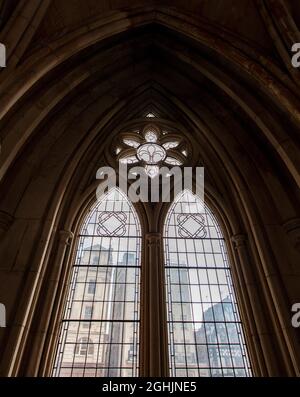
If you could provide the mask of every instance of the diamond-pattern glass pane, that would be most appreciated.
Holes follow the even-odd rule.
[[[167,308],[170,372],[171,376],[195,377],[202,376],[251,376],[251,370],[244,339],[243,331],[233,288],[224,239],[216,221],[210,210],[195,196],[185,189],[176,199],[170,209],[167,218],[164,232],[166,288],[167,294]]]
[[[140,249],[141,245],[140,228],[135,210],[124,194],[117,189],[112,189],[90,211],[82,227],[78,240],[78,244],[66,306],[61,326],[60,335],[53,372],[53,376],[138,376],[138,359],[139,343]]]

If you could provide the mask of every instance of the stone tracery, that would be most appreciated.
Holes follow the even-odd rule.
[[[139,162],[144,166],[146,174],[153,179],[157,175],[161,166],[181,166],[186,162],[188,154],[187,149],[187,142],[181,135],[172,133],[171,135],[166,131],[162,132],[158,125],[153,123],[149,125],[147,123],[142,129],[134,132],[130,132],[130,136],[125,133],[120,134],[117,144],[114,144],[114,150],[117,155],[120,162],[130,164],[135,164]]]
[[[99,166],[116,160],[116,151],[112,154],[108,149],[121,131],[135,131],[127,126],[173,119],[184,137],[188,135],[191,148],[173,148],[187,165],[202,163],[206,170],[207,199],[218,215],[223,226],[233,267],[233,279],[236,286],[254,373],[259,376],[298,375],[300,366],[299,339],[290,322],[290,307],[299,297],[299,240],[293,220],[299,219],[299,89],[299,71],[291,67],[289,49],[299,35],[299,20],[288,0],[248,2],[233,1],[236,19],[230,15],[232,7],[215,7],[215,1],[206,2],[206,6],[195,9],[192,2],[144,2],[137,8],[126,2],[89,1],[94,5],[87,8],[85,2],[73,2],[71,11],[68,2],[30,1],[17,3],[7,0],[9,13],[1,17],[1,42],[8,42],[7,68],[1,71],[0,95],[1,169],[1,211],[5,219],[1,232],[1,293],[0,302],[6,302],[9,327],[0,333],[1,362],[0,374],[4,376],[48,376],[51,372],[57,325],[60,318],[75,240],[64,236],[74,236],[94,194],[95,171]],[[161,243],[158,224],[165,210],[157,207],[154,211],[139,208],[146,236],[145,247],[151,258],[160,258]],[[142,374],[160,376],[167,374],[164,358],[167,354],[162,343],[155,350],[148,345],[142,353]],[[143,319],[145,334],[157,341],[156,332],[164,321],[163,313],[158,313],[160,323],[153,325]],[[135,156],[135,150],[118,142],[123,154]],[[240,24],[247,12],[247,23]]]

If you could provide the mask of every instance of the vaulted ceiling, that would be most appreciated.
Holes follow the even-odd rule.
[[[175,124],[188,138],[195,149],[195,163],[205,166],[207,193],[211,202],[224,211],[231,223],[231,234],[245,232],[251,241],[257,243],[257,262],[285,277],[288,248],[276,252],[279,235],[273,232],[277,226],[282,233],[282,227],[294,236],[290,220],[299,217],[300,158],[299,153],[300,100],[299,91],[300,83],[299,70],[291,67],[291,45],[300,41],[300,13],[298,0],[200,0],[196,1],[80,0],[1,0],[0,5],[0,41],[7,47],[7,67],[0,71],[0,190],[6,193],[0,197],[1,221],[13,237],[4,248],[8,254],[5,267],[29,264],[37,267],[52,242],[51,237],[56,229],[68,227],[88,194],[94,193],[96,169],[106,162],[107,145],[126,125],[129,120],[139,120],[151,111]],[[288,289],[286,299],[296,299],[299,282]],[[16,244],[19,248],[18,254],[13,254]]]
[[[17,159],[29,150],[31,157],[36,152],[36,166],[53,155],[54,142],[68,135],[69,144],[58,147],[64,160],[75,153],[81,141],[92,150],[95,140],[100,139],[101,145],[98,149],[99,160],[109,132],[130,118],[142,117],[148,111],[154,108],[158,115],[180,123],[203,148],[199,153],[199,162],[205,163],[215,156],[220,162],[222,157],[216,143],[228,151],[234,164],[234,142],[246,151],[255,144],[259,152],[262,144],[269,155],[269,166],[279,167],[283,178],[290,178],[292,183],[299,184],[299,164],[297,135],[300,119],[298,87],[300,74],[290,66],[290,46],[293,39],[298,37],[297,23],[298,19],[295,2],[266,0],[261,1],[239,0],[226,1],[226,8],[221,1],[91,1],[32,1],[28,2],[19,1],[15,3],[2,1],[1,20],[4,25],[0,38],[7,46],[7,68],[1,71],[0,97],[1,111],[0,131],[2,144],[0,176],[2,180],[18,165]],[[254,149],[246,155],[257,163],[257,154]]]
[[[3,184],[15,180],[16,172],[27,163],[31,166],[21,184],[28,187],[37,171],[46,173],[54,185],[66,172],[71,178],[70,163],[77,157],[76,171],[86,169],[78,164],[94,164],[86,181],[86,186],[93,180],[97,166],[104,161],[106,139],[115,134],[128,119],[143,117],[149,111],[155,111],[157,115],[175,122],[188,134],[194,146],[198,148],[198,162],[207,167],[207,177],[214,172],[210,182],[216,186],[219,168],[226,169],[226,179],[235,170],[240,170],[240,161],[247,157],[249,168],[254,167],[260,174],[265,167],[277,169],[279,177],[290,182],[290,186],[299,184],[299,142],[297,136],[300,119],[299,95],[297,89],[299,81],[299,71],[290,67],[290,42],[298,37],[296,8],[293,2],[234,0],[226,1],[226,7],[219,1],[85,1],[32,1],[28,2],[18,1],[13,9],[11,2],[2,2],[2,21],[4,25],[0,38],[7,46],[7,68],[1,71],[0,98],[1,170],[0,175]],[[13,212],[11,196],[17,194],[13,188],[5,199],[8,212]],[[53,162],[55,169],[50,174],[49,167]],[[244,181],[252,177],[243,175]]]

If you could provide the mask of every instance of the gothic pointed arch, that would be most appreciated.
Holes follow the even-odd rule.
[[[53,372],[53,376],[137,376],[139,365],[140,271],[141,237],[140,223],[136,212],[124,193],[119,188],[112,188],[101,197],[89,210],[77,236],[77,244],[63,317],[60,326],[60,335],[57,347]]]
[[[124,146],[138,136],[132,129],[141,127],[139,144],[145,141],[142,129],[146,124],[169,125],[188,147],[171,147],[160,132],[158,142],[170,156],[187,166],[204,166],[206,191],[210,206],[222,221],[242,318],[245,325],[253,373],[259,376],[300,376],[300,354],[298,330],[291,326],[291,307],[299,298],[300,257],[299,248],[300,215],[299,176],[299,70],[291,67],[290,48],[299,35],[299,15],[295,12],[298,2],[287,8],[284,0],[245,1],[233,0],[235,18],[230,7],[215,7],[216,1],[207,1],[195,9],[196,2],[168,1],[137,1],[121,0],[117,2],[90,0],[88,8],[85,2],[38,1],[18,2],[7,0],[0,12],[0,41],[8,44],[7,69],[1,69],[0,96],[0,189],[0,274],[1,278],[0,299],[6,306],[7,327],[0,331],[0,376],[48,376],[52,374],[53,358],[66,292],[76,253],[78,227],[95,196],[97,169],[103,165],[116,166],[118,156],[112,149],[112,143],[120,144],[120,156],[135,156],[134,147]],[[141,207],[144,244],[141,261],[144,271],[142,293],[145,305],[141,313],[141,331],[145,343],[141,352],[140,373],[146,376],[160,376],[169,374],[167,338],[160,325],[166,323],[163,277],[163,234],[160,228],[163,205]],[[154,317],[151,308],[159,302],[164,302]],[[81,351],[89,350],[83,338]],[[246,14],[246,23],[240,24]]]
[[[185,188],[175,199],[168,212],[164,227],[165,280],[166,284],[169,358],[170,372],[173,376],[250,376],[251,372],[249,360],[231,276],[230,268],[224,239],[215,217],[206,204],[190,191]]]

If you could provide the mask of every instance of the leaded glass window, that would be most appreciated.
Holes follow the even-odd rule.
[[[166,150],[172,149],[177,147],[179,143],[180,142],[174,141],[169,141],[171,142],[167,142],[162,145]]]
[[[145,172],[148,177],[153,178],[157,176],[161,167],[178,166],[183,166],[187,159],[188,152],[186,151],[187,143],[183,137],[174,133],[168,136],[168,132],[162,131],[158,125],[152,123],[147,125],[141,130],[133,130],[125,132],[122,132],[118,139],[113,142],[113,152],[117,154],[117,160],[122,164],[127,164],[129,168],[137,165],[137,163],[144,167]]]
[[[234,293],[224,239],[214,216],[207,206],[189,191],[185,190],[176,199],[168,212],[164,232],[165,262],[165,271],[167,299],[168,338],[169,352],[170,376],[194,377],[203,376],[252,376],[244,339],[242,326]]]
[[[140,144],[139,142],[132,139],[124,139],[123,142],[127,145],[131,147],[137,148]]]
[[[137,215],[132,205],[121,191],[116,188],[107,193],[90,210],[78,236],[78,245],[70,283],[68,297],[62,322],[59,341],[53,374],[55,376],[137,376],[139,365],[138,357],[139,345],[140,250],[141,244],[140,227]]]

